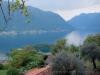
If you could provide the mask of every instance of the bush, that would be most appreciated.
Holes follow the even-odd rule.
[[[19,70],[15,68],[12,67],[8,69],[7,74],[8,75],[19,75]]]
[[[0,69],[1,71],[4,67],[3,64],[0,64]]]
[[[44,62],[43,57],[43,55],[37,52],[37,51],[30,47],[26,47],[28,48],[24,48],[20,50],[15,49],[10,52],[9,55],[10,60],[9,61],[9,65],[15,67],[15,68],[23,70],[23,71],[26,70],[36,67],[41,67],[42,66]]]
[[[58,40],[53,46],[52,44],[51,50],[52,48],[51,52],[54,56],[56,53],[63,51],[61,50],[65,50],[66,46],[66,40],[64,39],[60,40]]]
[[[52,69],[53,75],[84,75],[85,73],[84,74],[84,69],[82,65],[82,64],[79,59],[73,56],[69,55],[64,52],[60,52],[62,53],[58,53],[55,57],[53,62]]]

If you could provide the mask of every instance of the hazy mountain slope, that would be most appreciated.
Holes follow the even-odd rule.
[[[21,15],[23,14],[20,14],[20,11],[18,11],[11,13],[11,16],[9,21],[8,22],[8,28],[6,29],[11,30],[15,30],[19,31],[28,30],[34,30],[32,29],[38,30],[45,29],[46,30],[65,29],[69,31],[73,30],[72,29],[72,26],[71,26],[67,24],[66,23],[60,16],[52,12],[46,11],[41,10],[33,7],[28,6],[27,8],[28,10],[29,15],[31,16],[27,17]],[[4,4],[3,7],[5,13],[7,17],[5,18],[8,18],[7,13],[8,15],[7,8],[7,4],[6,3],[2,3]],[[0,25],[5,25],[5,24],[2,14],[1,14],[0,15],[1,19],[0,17]],[[28,20],[31,22],[29,23],[25,22]],[[0,14],[1,12],[0,10]]]
[[[80,14],[80,15],[75,17],[69,21],[67,23],[71,25],[76,28],[76,30],[83,32],[89,33],[100,32],[100,13],[90,13],[88,14]]]

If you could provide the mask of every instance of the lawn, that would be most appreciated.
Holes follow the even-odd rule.
[[[0,70],[0,75],[7,75],[7,70]]]

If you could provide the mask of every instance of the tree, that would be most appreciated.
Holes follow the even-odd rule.
[[[92,35],[87,36],[87,38],[86,38],[83,45],[81,49],[82,51],[82,55],[87,57],[87,58],[91,59],[91,60],[93,64],[95,70],[96,69],[96,65],[95,61],[96,59],[100,60],[100,34],[96,34]]]
[[[79,47],[73,45],[69,45],[67,46],[65,51],[67,51],[67,53],[75,55],[75,56],[80,58],[80,51]]]
[[[7,20],[7,17],[11,17],[10,16],[12,11],[13,12],[17,10],[20,10],[22,15],[27,16],[29,16],[27,9],[27,7],[25,5],[25,1],[23,0],[12,0],[12,2],[9,0],[8,1],[8,5],[7,6],[8,10],[8,14],[5,14],[3,7],[2,3],[3,4],[2,2],[5,0],[0,0],[0,8],[2,13],[1,13],[3,16],[6,24],[4,27],[0,28],[0,31],[2,31],[6,29],[6,26],[8,24],[9,18]],[[9,16],[7,16],[7,15],[8,15]]]
[[[100,47],[97,46],[97,44],[92,42],[93,43],[84,44],[81,48],[81,50],[82,56],[86,56],[85,57],[90,59],[91,60],[93,64],[93,68],[96,69],[96,64],[95,60],[97,59],[100,60]]]
[[[67,45],[67,41],[64,39],[60,40],[59,40],[52,46],[51,50],[52,49],[51,51],[53,55],[54,55],[59,52],[64,51],[65,51],[72,54],[72,53],[76,55],[77,56],[79,56],[79,47],[77,47],[73,45]]]
[[[9,64],[12,68],[13,67],[20,69],[22,71],[30,69],[35,67],[39,67],[43,66],[44,62],[43,60],[43,56],[37,52],[37,51],[30,47],[26,47],[26,48],[19,49],[15,49],[10,52],[9,55]]]
[[[79,51],[79,47],[78,47],[74,45],[71,45],[67,46],[66,50],[67,48],[69,52],[74,53],[78,53]]]
[[[52,49],[51,53],[52,51],[52,54],[56,55],[55,54],[63,50],[65,50],[66,46],[66,40],[59,40],[52,46],[51,50]]]
[[[74,56],[70,55],[63,51],[64,52],[57,53],[53,61],[52,68],[53,75],[84,75],[85,73],[84,74],[84,69],[82,65],[82,64],[79,59]]]
[[[17,10],[18,9],[22,11],[21,13],[26,16],[28,16],[27,7],[26,9],[25,2],[27,0],[12,0],[12,2],[9,0],[8,1],[8,6],[7,4],[8,9],[8,13],[10,17],[11,12]],[[3,9],[2,4],[3,0],[0,0],[0,5],[2,11]]]
[[[87,36],[87,37],[84,42],[85,43],[94,43],[92,42],[96,43],[99,47],[100,45],[100,34],[94,34],[96,35],[91,35]]]
[[[25,4],[25,0],[16,0],[9,4],[10,8],[8,8],[12,10],[10,11],[14,11],[18,9],[21,10],[21,13],[26,16],[28,16],[27,8],[26,8]]]

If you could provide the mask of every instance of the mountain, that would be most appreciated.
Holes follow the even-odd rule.
[[[77,29],[75,30],[85,33],[96,33],[100,32],[100,13],[89,13],[87,14],[80,14],[80,15],[73,18],[69,21],[67,23],[71,25]]]
[[[29,6],[27,8],[29,15],[29,17],[26,17],[22,15],[20,10],[15,11],[17,12],[12,12],[11,15],[9,22],[8,20],[8,25],[7,30],[10,30],[8,31],[13,30],[18,31],[33,30],[51,30],[49,31],[53,30],[57,30],[64,29],[62,30],[67,29],[65,30],[70,31],[72,30],[72,26],[71,26],[67,24],[66,23],[60,16],[54,13],[53,12],[40,10],[40,9]],[[7,8],[7,4],[5,3],[3,3],[3,8],[6,15],[7,16],[8,14]],[[4,27],[5,23],[5,22],[2,15],[0,17],[1,17],[0,20],[0,25],[3,25]],[[27,23],[28,19],[30,22],[31,23]],[[1,10],[0,12],[1,14]],[[9,17],[5,17],[7,18]]]
[[[16,10],[16,12],[12,12],[10,17],[10,20],[9,20],[7,25],[5,23],[4,18],[3,20],[3,16],[4,15],[0,14],[0,23],[1,29],[4,25],[5,27],[6,25],[6,31],[1,31],[0,34],[0,50],[8,51],[9,50],[13,48],[21,47],[26,45],[35,44],[39,44],[46,43],[50,44],[54,42],[59,39],[63,38],[63,37],[74,29],[71,25],[67,24],[65,20],[64,20],[58,15],[52,12],[48,11],[44,11],[37,8],[32,7],[28,6],[28,8],[27,6],[28,12],[30,16],[26,17],[21,14],[20,11]],[[8,14],[7,10],[6,3],[4,3],[3,8],[6,15],[6,19],[7,18],[9,18],[7,15]],[[27,23],[28,19],[31,22]],[[1,13],[1,9],[0,12]]]

